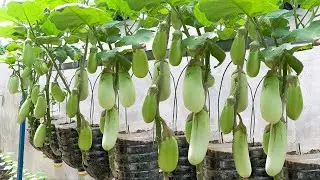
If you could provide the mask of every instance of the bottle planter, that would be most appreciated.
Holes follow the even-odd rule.
[[[252,168],[252,172],[251,177],[255,179],[273,179],[273,178],[268,176],[265,170],[266,159],[267,157],[263,150],[262,145],[259,143],[255,143],[257,144],[249,144],[249,154]]]
[[[209,143],[207,154],[204,160],[203,170],[205,179],[221,179],[225,180],[230,179],[238,179],[237,171],[236,171],[233,159],[232,150],[231,144],[223,144]]]
[[[117,179],[122,180],[142,179],[149,180],[156,180],[160,179],[159,173],[159,169],[157,159],[157,142],[153,141],[153,137],[152,132],[148,131],[139,131],[129,134],[121,133],[119,134],[117,142],[114,153],[115,164],[115,168],[117,175]]]
[[[233,158],[232,149],[232,144],[230,143],[221,144],[215,143],[210,143],[209,145],[207,154],[204,161],[204,173],[206,179],[237,179],[240,177],[237,173]],[[249,144],[249,154],[251,163],[252,171],[250,178],[253,179],[265,179],[263,180],[274,179],[268,176],[265,170],[266,156],[263,151],[261,144]]]
[[[81,151],[78,146],[78,133],[76,129],[76,125],[75,121],[70,123],[63,123],[56,126],[57,136],[59,147],[62,154],[62,160],[69,166],[73,168],[78,169],[80,175],[83,173],[84,169],[82,165],[82,155]]]
[[[84,151],[83,154],[83,166],[89,175],[98,180],[111,179],[113,178],[109,163],[108,152],[103,149],[101,143],[103,134],[102,134],[98,125],[91,125],[92,129],[93,140],[92,141],[92,146],[89,151]]]
[[[301,155],[296,152],[292,152],[288,153],[283,171],[281,175],[283,179],[293,179],[297,180],[310,179],[319,179],[320,177],[320,167],[319,158],[320,160],[319,150],[311,150],[311,151],[305,154],[301,154]]]
[[[50,129],[51,132],[50,137],[47,137],[43,147],[42,150],[42,151],[48,158],[53,160],[55,164],[54,166],[56,167],[60,167],[62,164],[62,155],[60,149],[59,151],[59,147],[56,133],[56,129],[54,124],[51,124]],[[49,130],[49,128],[46,129]]]
[[[34,135],[36,131],[36,130],[40,124],[39,120],[35,119],[37,118],[31,117],[29,118],[28,119],[28,128],[27,130],[29,134],[28,139],[29,142],[33,148],[39,151],[41,151],[41,148],[36,147],[33,142]]]
[[[178,143],[179,151],[179,158],[177,168],[173,172],[169,173],[169,179],[175,180],[180,179],[196,180],[196,167],[190,164],[188,160],[188,153],[189,145],[184,135],[184,132],[175,132],[175,135]]]

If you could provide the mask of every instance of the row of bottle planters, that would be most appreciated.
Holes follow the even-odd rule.
[[[94,178],[100,180],[113,178],[127,180],[136,180],[140,179],[149,180],[153,180],[162,179],[162,174],[159,170],[157,162],[157,143],[153,139],[153,134],[149,131],[140,131],[130,134],[120,133],[115,148],[108,152],[104,151],[101,145],[102,139],[102,135],[98,125],[92,125],[93,141],[91,149],[82,153],[78,146],[78,134],[76,130],[76,123],[72,122],[73,123],[53,124],[51,128],[51,137],[47,139],[43,148],[35,148],[54,161],[57,167],[64,161],[68,166],[79,170],[79,174],[88,174]],[[201,170],[204,179],[212,180],[216,179],[219,180],[240,179],[236,171],[233,160],[231,144],[224,144],[210,143],[206,157]],[[173,172],[169,174],[169,179],[180,180],[188,180],[197,179],[196,167],[189,164],[188,159],[188,145],[182,132],[176,132],[179,148],[179,160],[177,169]],[[262,180],[273,179],[267,175],[264,169],[265,165],[266,157],[261,146],[258,145],[249,147],[252,167],[252,175],[250,179],[255,179]],[[35,120],[29,123],[29,142],[33,146],[33,136],[40,121]],[[282,179],[289,179],[289,174],[287,168],[282,174]]]

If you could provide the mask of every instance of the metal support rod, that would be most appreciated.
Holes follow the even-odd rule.
[[[18,180],[22,180],[23,178],[23,173],[24,157],[24,153],[25,137],[26,120],[25,120],[21,123],[20,127],[19,138],[19,143],[18,158],[17,179]],[[23,96],[21,103],[22,104],[24,102],[25,98]]]

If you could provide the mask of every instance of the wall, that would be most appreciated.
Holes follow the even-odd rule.
[[[301,148],[304,153],[312,149],[318,149],[320,144],[320,133],[318,130],[320,127],[319,120],[320,122],[320,97],[319,95],[320,87],[318,79],[320,68],[318,60],[320,57],[320,48],[317,47],[312,50],[297,54],[297,57],[304,63],[305,68],[300,77],[301,86],[304,97],[304,110],[299,120],[295,121],[289,121],[288,126],[288,133],[290,150],[295,150],[297,144],[301,142]],[[0,150],[17,152],[19,135],[19,126],[15,123],[20,99],[19,95],[9,95],[6,86],[10,73],[7,69],[6,65],[0,64],[0,71],[3,75],[0,78],[0,93],[2,95],[0,110]],[[131,133],[139,129],[151,129],[153,125],[144,123],[141,114],[141,108],[143,100],[151,81],[149,77],[142,79],[133,78],[136,86],[136,103],[131,107],[127,109],[127,127],[126,125],[124,108],[120,106],[121,130],[125,130],[129,127]],[[41,154],[33,149],[26,140],[25,149],[25,167],[33,172],[39,171],[43,171],[48,175],[49,179],[78,179],[77,171],[70,168],[66,165],[59,169],[55,169],[52,162],[47,159],[43,159]],[[218,125],[217,104],[219,87],[223,72],[230,59],[228,54],[226,61],[221,67],[213,69],[214,64],[212,64],[212,73],[216,80],[215,86],[210,89],[210,117],[212,140],[219,140]],[[261,139],[266,122],[261,118],[259,108],[260,87],[257,92],[257,97],[255,102],[256,120],[255,133],[249,137],[249,141],[252,141],[254,136],[255,141],[261,141]],[[177,90],[178,109],[177,130],[184,130],[184,122],[189,112],[184,108],[182,97],[182,87],[183,77],[182,75]],[[97,102],[97,87],[94,88],[94,113],[93,119],[89,119],[90,107],[90,98],[81,103],[81,110],[88,120],[98,123],[99,117],[101,110]],[[162,117],[168,121],[173,129],[173,117],[174,88],[172,84],[172,92],[171,97],[160,105]],[[234,68],[232,64],[227,72],[223,83],[220,102],[220,113],[229,92],[231,75]],[[264,64],[262,64],[262,69],[258,77],[248,79],[250,85],[254,91],[261,78],[263,77],[267,70]],[[251,102],[248,108],[242,115],[250,136]],[[187,62],[185,58],[182,65],[178,67],[170,67],[176,82],[180,73]],[[65,117],[64,104],[60,104],[60,109],[55,105],[53,114],[59,115],[67,121]],[[65,76],[70,80],[75,71],[70,70],[64,72]],[[224,136],[224,141],[231,141],[231,136]],[[94,83],[96,76],[90,76],[90,80]],[[153,66],[153,62],[149,62],[151,70]],[[217,63],[214,59],[212,62]],[[91,179],[87,177],[84,179]]]

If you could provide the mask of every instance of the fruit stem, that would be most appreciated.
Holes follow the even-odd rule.
[[[81,128],[81,124],[82,120],[81,121],[80,104],[80,98],[82,90],[83,77],[83,73],[85,70],[84,68],[85,64],[85,60],[87,56],[88,51],[89,37],[87,34],[83,58],[80,59],[79,64],[80,65],[79,69],[80,73],[78,73],[79,79],[77,86],[78,92],[77,97],[78,95],[78,102],[77,107],[78,105],[77,112],[77,127],[79,133]]]
[[[204,179],[203,176],[203,160],[202,162],[196,165],[196,172],[197,180],[203,180]]]
[[[48,73],[46,75],[46,84],[44,90],[45,90],[45,94],[47,105],[46,110],[47,108],[46,117],[47,119],[46,124],[49,125],[51,124],[50,108],[50,94],[49,92],[50,80],[52,72],[52,67],[50,67],[50,69]]]
[[[179,18],[181,22],[183,29],[183,31],[187,37],[190,37],[190,34],[187,27],[186,26],[186,25],[183,20],[183,17],[178,7],[175,7],[169,3],[173,10],[175,11]]]
[[[207,97],[208,87],[208,85],[207,84],[210,71],[210,52],[208,48],[206,48],[205,55],[205,70],[204,83],[205,97]]]
[[[160,66],[158,79],[156,80],[156,84],[158,88],[157,101],[157,109],[155,121],[156,123],[156,134],[158,142],[161,140],[161,120],[159,108],[160,98],[161,92],[162,90],[161,85],[163,77],[163,73],[164,67],[165,59],[161,59],[163,60],[160,60]],[[170,24],[170,20],[171,14],[169,13],[167,20],[169,21],[165,21],[169,24]],[[169,26],[165,26],[167,27],[166,32],[169,38],[169,30],[170,32]]]
[[[165,138],[173,136],[173,133],[172,132],[166,123],[165,120],[163,120],[160,116],[160,119],[162,123],[163,130],[162,134],[162,138]]]
[[[281,100],[282,100],[282,117],[284,114],[286,100],[285,93],[286,95],[287,83],[287,71],[288,65],[286,60],[284,59],[283,63],[282,72],[283,77],[282,78],[283,82],[282,83]]]

